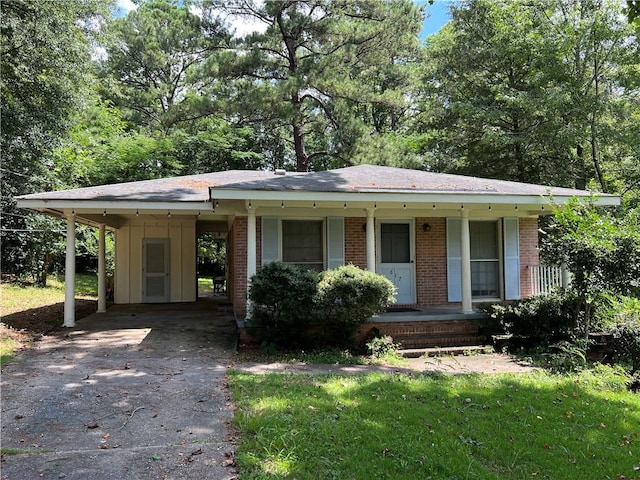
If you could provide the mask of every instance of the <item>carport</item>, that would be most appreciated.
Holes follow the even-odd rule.
[[[231,312],[216,304],[194,303],[158,305],[114,305],[106,313],[94,314],[79,320],[76,326],[45,337],[2,370],[2,449],[18,453],[3,457],[2,478],[20,479],[25,478],[105,479],[116,478],[233,478],[231,434],[228,428],[233,413],[224,378],[236,348],[236,330]]]

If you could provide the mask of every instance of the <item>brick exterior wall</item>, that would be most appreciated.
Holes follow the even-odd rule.
[[[527,298],[533,294],[529,265],[539,265],[538,236],[538,218],[520,218],[519,225],[519,239],[520,261],[520,282],[521,298]]]
[[[417,306],[454,306],[460,303],[448,303],[447,281],[446,218],[416,218],[415,226],[416,236],[415,242],[416,284]],[[247,286],[246,282],[247,236],[247,217],[237,217],[229,233],[228,242],[228,255],[232,260],[229,264],[229,276],[231,285],[230,297],[234,304],[234,312],[239,316],[246,315],[246,304]],[[521,296],[525,298],[531,296],[532,290],[528,265],[537,265],[539,261],[538,248],[538,225],[537,218],[521,218],[519,225],[520,269]],[[366,268],[366,234],[363,227],[367,220],[363,218],[350,217],[345,219],[345,263],[350,263],[362,268]],[[257,253],[257,268],[261,267],[261,217],[256,218]],[[431,226],[429,233],[422,229],[426,222]]]
[[[244,316],[246,312],[247,286],[247,217],[236,217],[231,228],[230,233],[231,241],[228,243],[233,246],[230,253],[230,257],[234,266],[230,275],[233,289],[231,295],[234,307],[234,313],[238,316]]]
[[[416,285],[417,303],[421,306],[437,306],[448,305],[447,278],[446,226],[446,218],[417,218],[415,226],[416,232],[416,240],[415,244],[416,252]],[[429,232],[423,232],[423,226],[427,222],[431,228]]]
[[[344,219],[345,262],[347,264],[352,264],[357,266],[360,268],[365,269],[367,265],[366,250],[366,233],[363,228],[366,223],[366,218],[358,218],[350,217]]]

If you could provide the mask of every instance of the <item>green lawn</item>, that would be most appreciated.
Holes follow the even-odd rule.
[[[627,391],[622,377],[603,367],[605,373],[555,376],[544,373],[512,375],[414,376],[381,374],[341,377],[332,376],[280,375],[262,376],[233,372],[229,376],[237,408],[235,422],[242,437],[235,456],[243,479],[281,478],[304,479],[531,479],[640,479],[640,396]]]
[[[55,309],[55,306],[64,302],[64,276],[50,276],[47,287],[42,287],[17,283],[4,283],[0,285],[0,365],[4,365],[11,360],[16,350],[31,341],[32,337],[62,322],[62,308]],[[93,274],[76,274],[76,297],[87,300],[94,300],[97,296],[97,276]]]
[[[0,306],[2,310],[2,316],[20,311],[36,308],[64,301],[64,276],[50,276],[47,281],[47,287],[44,287],[14,283],[3,283],[0,287]],[[77,274],[75,278],[76,282],[75,291],[77,296],[82,297],[97,297],[97,276],[94,274]]]

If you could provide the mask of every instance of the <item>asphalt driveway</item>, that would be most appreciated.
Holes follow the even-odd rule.
[[[1,381],[1,442],[3,450],[17,454],[3,455],[1,467],[1,479],[226,479],[235,478],[230,425],[233,412],[224,383],[225,374],[236,347],[235,325],[231,313],[208,302],[190,305],[150,306],[113,306],[105,313],[92,315],[77,322],[77,327],[45,337],[3,369]]]

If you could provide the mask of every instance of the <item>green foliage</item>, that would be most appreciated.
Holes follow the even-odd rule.
[[[540,295],[508,304],[486,304],[481,307],[492,318],[498,320],[502,329],[507,333],[518,336],[530,336],[542,339],[556,337],[573,337],[576,333],[576,310],[578,306],[578,300],[573,294],[560,290],[544,295]]]
[[[550,346],[550,351],[545,353],[544,356],[546,359],[546,368],[548,368],[553,372],[557,372],[561,373],[568,372],[578,372],[584,369],[587,365],[587,358],[586,354],[587,348],[585,340],[577,340],[575,341],[562,341]]]
[[[249,292],[251,307],[249,316],[252,327],[257,327],[256,335],[262,340],[286,349],[324,345],[344,347],[352,346],[354,334],[358,326],[368,318],[384,310],[393,301],[394,287],[387,279],[380,275],[350,265],[323,272],[319,275],[309,270],[294,265],[278,262],[272,262],[265,265],[252,277]]]
[[[585,188],[593,178],[601,191],[637,192],[637,160],[640,147],[637,67],[640,52],[637,48],[637,32],[621,15],[623,6],[618,0],[568,2],[560,0],[529,2],[502,0],[469,0],[453,4],[451,22],[428,40],[421,65],[423,80],[420,95],[420,113],[415,119],[415,131],[425,132],[425,159],[433,168],[511,180]]]
[[[289,348],[306,345],[308,341],[308,327],[313,317],[313,300],[318,279],[316,273],[295,265],[278,262],[272,262],[264,265],[251,279],[248,295],[250,302],[250,311],[251,327],[259,327],[262,340],[281,346]]]
[[[400,345],[394,342],[392,337],[387,335],[374,337],[365,344],[369,353],[374,359],[378,359],[390,356],[397,356]]]
[[[366,131],[373,117],[381,124],[392,122],[404,108],[404,90],[409,84],[402,72],[411,59],[417,56],[417,36],[422,20],[421,10],[408,0],[379,1],[375,0],[341,2],[306,0],[295,2],[211,2],[231,15],[255,21],[266,26],[265,31],[250,33],[238,43],[236,55],[227,57],[227,62],[221,62],[221,72],[241,80],[232,86],[229,102],[230,112],[238,113],[247,122],[264,124],[273,135],[277,146],[283,137],[294,149],[286,155],[299,171],[325,169],[331,158],[344,163],[349,150]]]
[[[330,336],[328,340],[332,343],[340,342],[350,346],[357,327],[371,317],[384,311],[394,300],[395,288],[391,282],[383,276],[367,270],[363,270],[353,265],[346,265],[330,270],[326,270],[321,274],[314,300],[315,307],[324,325],[323,331]]]
[[[48,255],[54,254],[59,244],[59,222],[49,219],[37,219],[34,215],[16,210],[14,196],[52,188],[58,183],[52,168],[52,153],[71,124],[73,113],[80,108],[90,82],[90,61],[94,42],[99,30],[95,28],[106,16],[109,2],[98,0],[70,0],[52,1],[4,0],[0,3],[2,18],[0,50],[0,103],[2,107],[2,120],[0,124],[0,150],[2,154],[2,173],[0,177],[2,266],[3,273],[27,275],[33,272],[42,278]]]
[[[638,308],[633,315],[623,317],[623,318],[609,330],[613,335],[615,352],[622,363],[627,362],[630,366],[630,374],[633,375],[640,371],[640,308]]]
[[[104,95],[123,111],[125,119],[131,124],[148,127],[153,131],[167,133],[176,126],[214,113],[211,88],[216,83],[212,70],[207,71],[201,68],[205,61],[210,60],[216,48],[226,43],[228,34],[217,18],[209,15],[198,16],[191,11],[191,2],[177,2],[165,0],[151,0],[143,2],[126,16],[114,19],[109,26],[110,38],[106,45],[106,58],[101,64],[105,90]]]
[[[543,240],[543,255],[557,264],[564,264],[572,274],[571,288],[582,303],[580,310],[583,314],[581,330],[587,336],[591,328],[592,310],[607,292],[615,294],[639,296],[640,290],[640,227],[638,210],[630,210],[624,217],[616,218],[609,214],[599,214],[591,204],[582,204],[575,199],[564,207],[555,210],[553,224],[548,227],[548,234]]]

